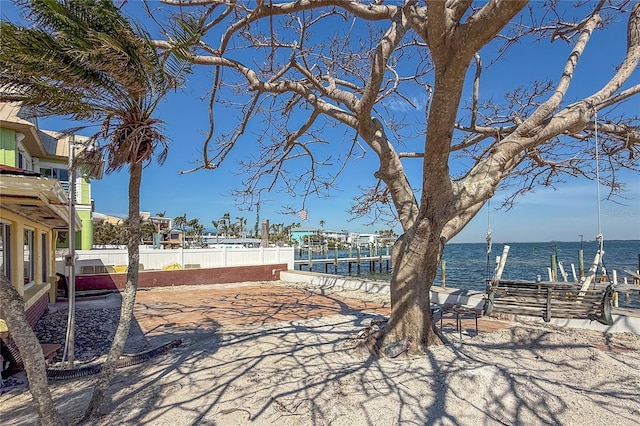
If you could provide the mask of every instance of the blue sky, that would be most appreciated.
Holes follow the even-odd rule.
[[[158,117],[164,120],[166,132],[171,141],[168,159],[162,166],[152,163],[144,170],[141,195],[141,209],[153,213],[165,212],[169,218],[186,214],[188,218],[197,218],[207,227],[227,212],[233,217],[244,216],[250,230],[256,221],[256,212],[240,210],[229,194],[243,179],[237,175],[237,161],[254,152],[255,146],[246,139],[236,148],[218,170],[178,174],[193,167],[199,161],[201,145],[207,128],[207,92],[211,82],[211,69],[201,68],[192,75],[184,90],[167,98],[158,111]],[[522,197],[511,211],[495,211],[505,194],[498,193],[492,202],[492,208],[485,207],[452,242],[483,242],[489,225],[495,242],[551,241],[576,241],[583,235],[586,240],[594,239],[598,231],[598,215],[605,239],[640,239],[640,175],[626,171],[621,175],[629,187],[619,202],[601,201],[599,216],[596,183],[573,178],[556,188],[540,188],[534,193]],[[325,229],[370,232],[390,228],[382,222],[367,226],[368,219],[349,220],[348,210],[358,192],[358,186],[373,183],[372,173],[378,168],[374,152],[364,150],[364,157],[349,164],[329,198],[310,197],[304,202],[277,190],[266,195],[261,204],[260,219],[269,219],[271,223],[301,222],[303,226],[318,227],[322,219]],[[529,84],[533,79],[548,78],[557,81],[569,47],[565,44],[544,42],[539,45],[524,45],[520,52],[513,50],[513,56],[485,71],[486,78],[481,85],[481,96],[501,100],[506,89]],[[571,94],[574,98],[590,93],[610,76],[615,65],[621,58],[625,45],[626,17],[616,24],[611,32],[595,36],[580,61]],[[126,171],[106,175],[101,181],[94,181],[92,189],[97,212],[126,215],[128,175]],[[418,183],[420,160],[404,159],[404,163],[411,182]],[[294,214],[281,214],[284,206],[309,209],[309,220],[303,222]],[[72,123],[59,119],[41,121],[42,128],[57,129],[71,127]],[[217,123],[232,122],[238,118],[223,108],[216,108]],[[640,115],[640,99],[627,102],[621,111],[630,115]],[[344,128],[327,129],[327,139],[332,141],[344,139]],[[15,16],[5,0],[1,0],[3,18]],[[407,141],[406,151],[419,151],[420,140]],[[640,77],[636,71],[632,84],[640,84]],[[423,112],[418,110],[415,117],[424,117]],[[414,101],[425,103],[419,95]],[[607,195],[603,187],[601,196]]]

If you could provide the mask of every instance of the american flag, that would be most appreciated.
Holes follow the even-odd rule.
[[[299,217],[303,220],[308,220],[308,211],[307,209],[303,209],[298,212]]]

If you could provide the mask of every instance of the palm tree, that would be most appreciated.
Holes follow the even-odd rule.
[[[149,242],[153,243],[153,237],[157,230],[155,225],[149,220],[145,221],[142,221],[140,226],[141,228],[141,244],[145,244]]]
[[[195,218],[187,221],[186,225],[192,229],[187,232],[188,235],[192,236],[192,244],[197,242],[197,246],[202,246],[202,234],[204,230],[204,226],[199,223],[199,219]]]
[[[213,220],[211,222],[215,230],[216,238],[216,242],[218,242],[220,227],[220,223],[222,222]]]
[[[235,217],[238,222],[236,236],[239,237],[246,237],[246,218],[242,217]]]
[[[222,225],[222,230],[225,237],[229,237],[229,233],[231,229],[231,220],[230,213],[224,213],[224,214],[221,219]]]
[[[173,223],[174,227],[184,232],[186,230],[187,224],[187,217],[186,213],[181,216],[178,216],[174,218]]]
[[[27,321],[23,300],[17,290],[3,273],[0,273],[0,304],[3,309],[3,316],[11,332],[11,337],[19,349],[28,379],[30,390],[36,411],[43,425],[55,425],[60,424],[60,416],[54,405],[47,382],[46,365],[39,341]]]
[[[123,293],[120,320],[106,361],[98,378],[85,417],[96,416],[115,372],[116,362],[122,353],[130,326],[138,281],[140,226],[140,189],[143,166],[152,159],[157,147],[161,148],[157,158],[160,163],[166,158],[167,147],[160,120],[153,118],[156,107],[168,92],[178,87],[188,68],[170,57],[160,57],[146,32],[125,19],[110,0],[18,0],[18,5],[26,12],[25,17],[34,24],[30,27],[21,27],[6,21],[1,22],[2,46],[0,50],[0,74],[2,85],[0,100],[21,102],[32,109],[36,116],[66,116],[70,119],[97,124],[100,130],[90,138],[91,142],[105,142],[97,151],[84,150],[82,161],[96,162],[106,155],[108,173],[129,166],[128,261],[127,283]]]

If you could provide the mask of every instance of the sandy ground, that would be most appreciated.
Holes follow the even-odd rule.
[[[388,309],[387,297],[350,291],[301,290],[296,303],[275,304],[265,296],[256,297],[252,305],[260,303],[267,313],[259,319],[252,313],[245,322],[246,300],[240,299],[233,313],[216,311],[215,295],[206,300],[199,293],[200,307],[211,306],[211,317],[186,326],[178,320],[180,311],[187,312],[194,307],[177,306],[171,289],[141,293],[136,310],[137,328],[151,346],[181,337],[183,345],[147,363],[119,370],[104,406],[99,425],[395,425],[399,424],[454,425],[585,425],[640,425],[640,336],[632,334],[605,334],[593,331],[557,328],[537,322],[513,322],[498,331],[463,334],[462,340],[452,327],[444,329],[449,343],[431,350],[426,356],[377,359],[355,349],[358,333]],[[94,378],[86,378],[52,383],[51,388],[59,410],[67,420],[78,416],[86,405]],[[4,425],[29,425],[37,423],[28,391],[21,387],[0,397],[0,419]],[[273,296],[290,291],[291,283],[267,283]],[[282,320],[277,314],[288,310],[297,312],[293,318]],[[157,315],[161,303],[168,309],[161,315]],[[301,313],[322,310],[322,316]],[[333,309],[322,308],[328,299]]]

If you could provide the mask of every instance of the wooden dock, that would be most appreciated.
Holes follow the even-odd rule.
[[[635,300],[640,296],[640,285],[628,284],[624,284],[620,283],[615,285],[614,286],[614,290],[620,295],[617,297],[624,297],[627,302],[630,302],[632,295]]]
[[[629,270],[624,270],[625,273],[629,274],[631,279],[632,279],[634,285],[640,285],[640,274],[636,272]]]
[[[303,266],[307,268],[307,270],[311,271],[314,264],[322,264],[325,268],[325,273],[330,273],[330,265],[333,265],[333,272],[337,274],[339,264],[347,264],[347,271],[350,275],[355,265],[356,275],[361,273],[363,264],[367,265],[369,272],[376,272],[374,271],[382,272],[384,267],[385,272],[389,272],[391,267],[391,255],[381,255],[377,256],[369,256],[338,258],[332,258],[300,259],[294,261],[294,267],[300,270],[303,270]]]

